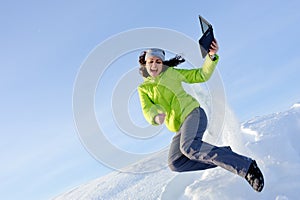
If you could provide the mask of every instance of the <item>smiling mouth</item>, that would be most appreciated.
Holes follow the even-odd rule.
[[[155,69],[151,69],[149,70],[153,73],[155,73],[159,70]]]

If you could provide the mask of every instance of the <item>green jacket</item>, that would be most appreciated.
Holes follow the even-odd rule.
[[[178,69],[170,67],[165,71],[156,77],[147,77],[141,85],[139,85],[138,90],[140,100],[144,116],[149,123],[153,125],[157,125],[154,120],[155,116],[160,113],[166,113],[165,122],[168,129],[173,132],[177,132],[180,128],[185,119],[192,110],[200,106],[199,102],[184,90],[182,86],[182,82],[191,83],[195,83],[204,82],[208,80],[211,76],[214,70],[219,59],[219,56],[214,62],[207,56],[203,64],[202,68],[192,69]]]

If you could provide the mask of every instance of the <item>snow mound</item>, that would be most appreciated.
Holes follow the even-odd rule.
[[[95,199],[138,200],[151,200],[155,199],[166,200],[177,200],[220,199],[224,200],[241,199],[274,199],[279,200],[294,199],[298,199],[299,195],[298,189],[300,188],[300,147],[299,143],[300,139],[300,115],[299,102],[289,110],[261,117],[257,117],[242,124],[238,124],[234,118],[233,114],[228,110],[222,137],[221,143],[229,145],[237,152],[244,154],[253,158],[257,161],[265,177],[265,188],[261,193],[257,193],[249,186],[247,182],[238,176],[220,168],[211,169],[204,171],[181,173],[171,172],[166,166],[166,158],[168,151],[165,150],[159,153],[155,157],[149,158],[152,162],[145,160],[128,167],[135,168],[146,166],[149,168],[149,163],[157,164],[161,164],[161,170],[152,173],[134,174],[114,172],[74,189],[55,198],[55,200]]]
[[[290,108],[300,108],[300,102],[296,103]]]

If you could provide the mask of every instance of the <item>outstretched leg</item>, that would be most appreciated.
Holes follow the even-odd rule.
[[[249,172],[250,165],[252,167],[254,161],[250,158],[238,154],[234,152],[228,147],[218,147],[202,141],[203,135],[207,126],[207,118],[203,108],[197,108],[191,112],[189,116],[185,120],[180,129],[174,137],[170,148],[169,157],[169,165],[172,170],[177,171],[185,171],[202,170],[219,166],[240,176],[246,179],[256,191],[261,191],[263,184],[263,177],[256,165],[256,172]],[[250,181],[248,177],[252,177]]]
[[[191,160],[196,161],[204,162],[216,165],[230,171],[243,177],[245,177],[249,168],[250,164],[252,163],[252,159],[238,154],[234,152],[230,149],[222,147],[218,147],[202,141],[203,135],[206,129],[207,125],[207,118],[205,113],[202,108],[197,108],[187,117],[180,130],[180,149],[183,154]]]

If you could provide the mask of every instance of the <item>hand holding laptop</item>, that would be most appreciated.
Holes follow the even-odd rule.
[[[211,44],[210,47],[209,52],[208,52],[210,56],[211,56],[217,53],[217,52],[219,48],[218,44],[215,38],[214,39]]]
[[[201,16],[199,14],[199,18],[201,29],[203,34],[201,38],[199,39],[199,43],[201,51],[202,56],[203,58],[208,54],[214,61],[214,56],[218,50],[219,48],[217,42],[214,37],[213,29],[211,24]]]

